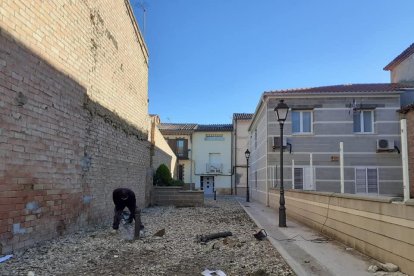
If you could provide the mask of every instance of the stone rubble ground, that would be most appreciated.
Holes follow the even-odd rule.
[[[92,231],[82,231],[40,244],[26,251],[22,254],[0,265],[0,275],[160,275],[200,275],[205,270],[220,270],[229,275],[294,275],[294,273],[267,239],[260,241],[255,239],[253,235],[259,230],[234,198],[206,199],[204,207],[175,208],[171,207],[153,207],[142,210],[142,220],[145,227],[145,234],[141,239],[136,241],[132,240],[134,230],[132,225],[123,225],[115,235],[110,233],[110,227],[102,228],[96,228]],[[230,231],[233,235],[225,238],[217,239],[204,243],[197,242],[196,236],[226,231]],[[158,231],[165,229],[165,234],[160,237],[153,235]]]

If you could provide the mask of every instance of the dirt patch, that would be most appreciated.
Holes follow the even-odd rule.
[[[240,206],[237,201],[231,198],[219,198],[217,202],[207,199],[206,206],[189,208],[159,207],[149,208],[142,210],[142,220],[145,226],[145,235],[139,240],[133,242],[133,225],[122,225],[117,234],[111,234],[109,225],[104,228],[80,232],[43,243],[4,263],[0,267],[0,275],[27,275],[31,270],[36,275],[199,275],[206,269],[214,270],[219,269],[223,271],[228,275],[294,275],[291,269],[272,246],[268,240],[258,241],[252,236],[258,229]],[[203,243],[197,242],[196,236],[225,231],[230,231],[234,235]],[[161,229],[165,229],[165,235],[160,238],[152,235]]]

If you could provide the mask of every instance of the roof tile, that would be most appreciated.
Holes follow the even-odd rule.
[[[402,62],[407,58],[413,54],[414,54],[414,43],[413,43],[399,55],[387,65],[382,69],[387,70],[393,70],[396,66]]]
[[[279,94],[284,93],[288,94],[289,93],[345,93],[350,92],[348,93],[363,92],[392,92],[401,91],[406,88],[414,88],[414,84],[404,83],[373,83],[371,84],[348,84],[342,85],[326,86],[307,88],[290,89],[286,90],[280,90],[270,91],[263,93],[266,95],[271,95],[275,93]]]

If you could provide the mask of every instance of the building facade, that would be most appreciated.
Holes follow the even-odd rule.
[[[410,188],[410,197],[414,199],[414,90],[406,90],[401,97],[401,104],[402,106],[400,111],[401,117],[407,120],[407,132],[408,154],[408,164]],[[384,70],[390,71],[391,82],[400,83],[414,83],[414,44],[412,44],[388,64],[388,65],[384,67]]]
[[[195,187],[204,191],[205,195],[213,195],[215,190],[217,194],[224,194],[228,195],[233,194],[231,182],[232,171],[231,152],[232,126],[231,124],[225,124],[223,125],[198,125],[193,135],[193,155],[192,157],[194,161],[194,179]]]
[[[182,181],[185,183],[194,183],[193,178],[192,143],[192,138],[194,130],[197,126],[196,124],[178,124],[170,123],[172,124],[161,123],[159,126],[159,130],[176,156],[177,160],[174,171],[171,172],[174,178]]]
[[[233,174],[232,181],[232,186],[234,190],[234,195],[244,196],[246,195],[247,179],[247,162],[245,154],[246,151],[249,147],[249,135],[248,130],[253,114],[249,113],[233,113],[233,128],[232,151]]]
[[[95,1],[17,1],[2,1],[0,12],[0,195],[0,250],[2,254],[11,252],[92,224],[110,222],[113,212],[112,191],[119,187],[128,187],[135,191],[140,208],[149,202],[147,190],[151,186],[150,147],[148,140],[148,56],[147,49],[128,1],[99,0]]]
[[[232,131],[232,125],[209,125],[187,124],[168,124],[160,123],[160,130],[163,135],[176,155],[178,160],[175,173],[176,179],[180,179],[186,183],[191,183],[193,188],[204,190],[206,195],[211,195],[215,191],[219,194],[232,194],[231,178],[232,174],[231,149]]]
[[[285,188],[334,192],[341,192],[340,142],[343,142],[343,154],[344,192],[355,194],[402,196],[402,169],[400,152],[400,126],[398,110],[400,109],[400,95],[412,86],[403,84],[353,84],[302,89],[265,92],[261,98],[249,128],[250,138],[251,165],[249,173],[249,181],[252,197],[264,202],[268,202],[268,190],[272,187],[279,187],[280,172],[280,128],[274,110],[279,101],[283,99],[290,109],[284,128],[284,137],[283,141],[284,159],[283,168]]]

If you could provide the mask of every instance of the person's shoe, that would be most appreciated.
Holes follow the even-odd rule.
[[[110,232],[110,234],[114,235],[115,234],[116,234],[118,229],[111,229]]]

